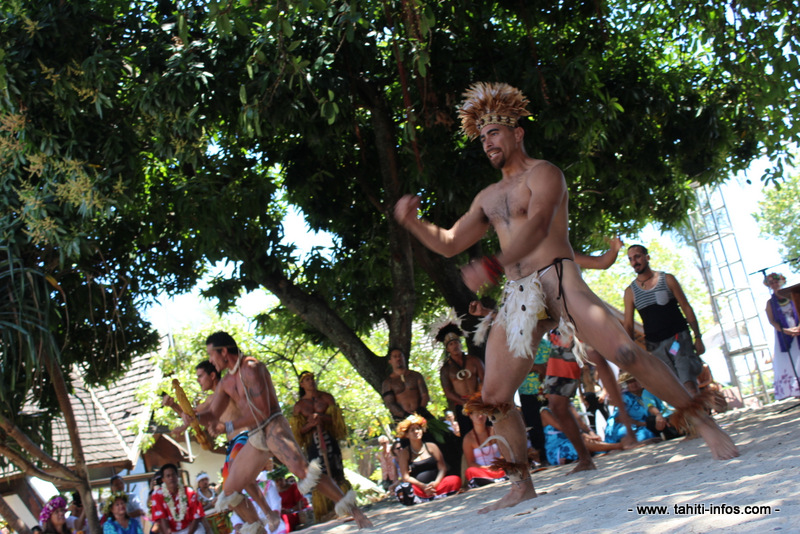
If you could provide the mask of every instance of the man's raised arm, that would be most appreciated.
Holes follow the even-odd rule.
[[[477,197],[468,211],[448,230],[421,219],[417,215],[420,205],[420,198],[412,195],[405,195],[395,204],[394,214],[397,221],[408,230],[427,248],[446,257],[451,257],[465,250],[482,238],[489,228],[489,223],[477,202]]]

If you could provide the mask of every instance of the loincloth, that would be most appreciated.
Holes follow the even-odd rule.
[[[246,435],[250,438],[247,441],[250,445],[258,449],[269,453],[269,447],[267,446],[266,439],[269,425],[277,418],[283,416],[283,413],[279,410],[277,410],[265,420],[259,423],[257,427],[249,431]]]
[[[575,354],[580,364],[586,359],[585,345],[575,337],[575,325],[568,311],[562,283],[563,277],[563,261],[569,258],[557,258],[549,265],[520,279],[507,281],[504,288],[503,300],[498,311],[485,317],[480,323],[475,333],[474,340],[476,344],[484,344],[490,326],[497,323],[504,327],[510,352],[516,357],[535,358],[539,340],[534,338],[540,320],[550,319],[546,304],[546,296],[540,279],[551,269],[555,271],[558,282],[557,300],[562,300],[564,310],[558,328],[564,336],[575,338]]]

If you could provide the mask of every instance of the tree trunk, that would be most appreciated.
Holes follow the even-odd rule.
[[[72,450],[72,455],[75,462],[74,473],[80,481],[77,488],[82,500],[88,523],[88,530],[93,534],[102,534],[102,530],[97,513],[97,508],[91,492],[90,480],[73,408],[70,401],[66,382],[60,367],[49,352],[44,350],[41,355],[52,382],[68,433]]]
[[[410,234],[395,221],[393,214],[394,206],[404,192],[398,176],[397,144],[392,116],[385,98],[386,91],[359,77],[358,81],[359,87],[367,102],[373,127],[380,174],[385,194],[385,202],[382,208],[382,214],[385,218],[388,230],[390,257],[390,269],[394,291],[392,295],[391,311],[387,320],[389,328],[389,345],[401,348],[406,355],[410,354],[413,320],[416,302],[416,290],[414,280],[414,261]]]
[[[263,279],[258,282],[276,296],[284,306],[315,328],[333,342],[342,352],[345,357],[359,373],[376,391],[380,392],[383,379],[390,374],[385,359],[377,357],[339,316],[321,299],[304,292],[289,280],[280,275],[264,275]]]

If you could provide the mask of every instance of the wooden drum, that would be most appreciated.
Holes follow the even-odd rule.
[[[208,526],[210,530],[209,534],[230,534],[233,532],[229,511],[206,515],[205,518]]]

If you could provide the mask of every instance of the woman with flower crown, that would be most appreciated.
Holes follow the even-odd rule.
[[[50,499],[43,508],[39,516],[39,522],[43,529],[43,534],[71,534],[71,531],[66,524],[66,509],[67,503],[65,498],[59,495]]]
[[[159,534],[206,534],[201,520],[206,515],[194,490],[185,487],[182,483],[176,466],[172,464],[165,464],[161,470],[163,484],[156,487],[151,498],[151,516],[153,521],[159,523]]]
[[[461,480],[459,476],[451,475],[446,475],[446,465],[441,451],[435,443],[422,442],[423,432],[427,429],[427,421],[422,417],[413,413],[397,425],[397,435],[401,438],[408,438],[408,447],[399,449],[397,455],[403,482],[396,487],[395,492],[399,500],[405,505],[428,501],[456,493],[461,488]]]
[[[128,514],[127,508],[128,496],[124,491],[114,493],[107,499],[104,511],[104,515],[108,518],[103,525],[103,534],[143,534],[143,530],[141,524],[137,518],[131,518]]]
[[[771,273],[765,277],[764,283],[772,292],[771,298],[767,301],[766,312],[769,321],[775,330],[775,347],[773,356],[774,392],[776,400],[800,396],[800,346],[800,322],[796,308],[791,298],[779,295],[779,291],[786,283],[785,277],[778,273]]]

